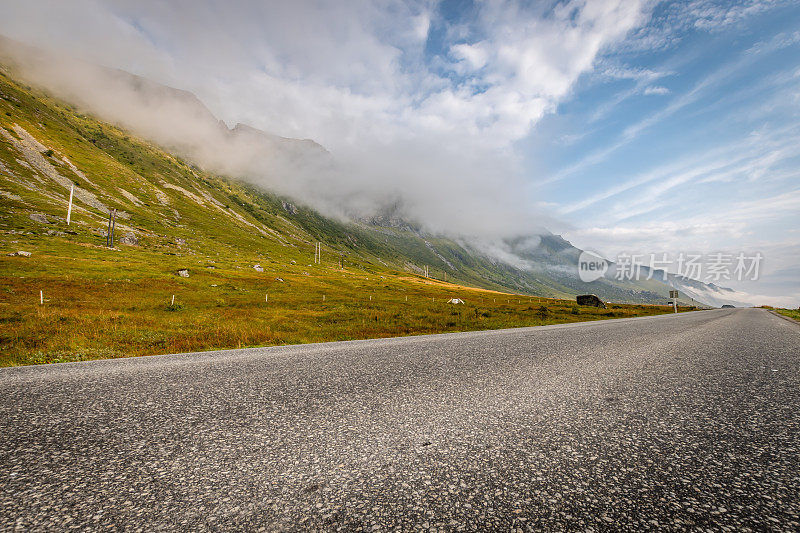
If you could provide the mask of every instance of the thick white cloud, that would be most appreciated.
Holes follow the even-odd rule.
[[[344,211],[399,201],[405,214],[438,231],[461,235],[488,232],[493,235],[520,234],[542,225],[546,218],[521,191],[526,190],[511,143],[526,136],[539,119],[568,97],[579,76],[592,70],[599,55],[645,21],[644,0],[575,0],[550,4],[492,0],[479,3],[464,21],[443,20],[436,3],[423,0],[277,1],[172,1],[35,0],[0,6],[0,32],[20,41],[67,52],[195,92],[221,118],[230,124],[241,122],[284,136],[316,139],[357,171],[332,176],[328,183],[337,193],[326,197]],[[312,194],[318,180],[297,176],[289,189],[313,202],[322,201]],[[433,54],[425,47],[432,29],[440,30],[445,42]]]

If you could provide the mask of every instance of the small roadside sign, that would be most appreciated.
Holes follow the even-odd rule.
[[[671,302],[669,302],[673,305],[674,311],[676,314],[678,311],[677,305],[678,297],[678,291],[676,290],[671,290],[669,291],[669,295]]]

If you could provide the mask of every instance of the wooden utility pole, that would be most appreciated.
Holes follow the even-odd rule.
[[[109,219],[107,233],[107,241],[106,243],[107,247],[110,247],[111,231],[111,223],[112,213],[113,212],[109,211]]]
[[[114,234],[116,214],[117,209],[112,209],[109,213],[109,223],[107,237],[107,246],[113,248],[114,244]]]
[[[71,214],[73,202],[74,187],[74,183],[72,183],[70,193],[68,209],[67,216],[67,225],[70,225],[71,218]]]
[[[112,222],[111,233],[111,244],[112,248],[114,246],[115,228],[115,223],[116,219],[117,209],[114,209],[113,212]]]

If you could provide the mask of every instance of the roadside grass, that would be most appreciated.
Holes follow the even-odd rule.
[[[800,321],[800,309],[773,309],[777,312],[783,315],[798,321]]]
[[[517,327],[671,313],[670,306],[612,304],[606,309],[577,306],[574,301],[531,297],[458,286],[398,272],[375,273],[354,267],[342,269],[332,265],[267,264],[261,273],[251,268],[255,261],[232,260],[210,263],[205,258],[166,256],[133,248],[77,259],[36,250],[31,258],[0,257],[0,268],[6,275],[0,277],[0,366],[59,362],[218,349],[318,342]],[[182,279],[176,271],[188,267],[191,277]],[[464,299],[465,305],[447,304],[448,298]],[[40,290],[45,300],[40,304]]]

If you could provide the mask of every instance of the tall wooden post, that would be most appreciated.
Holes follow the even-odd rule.
[[[111,246],[113,249],[114,243],[114,239],[115,223],[117,210],[113,208],[113,214],[111,228]]]
[[[111,238],[112,218],[112,210],[110,210],[109,213],[109,218],[107,234],[107,247],[111,247]]]
[[[74,183],[72,183],[70,193],[68,209],[67,218],[67,225],[70,225],[71,218],[71,214],[73,202],[74,187]]]

